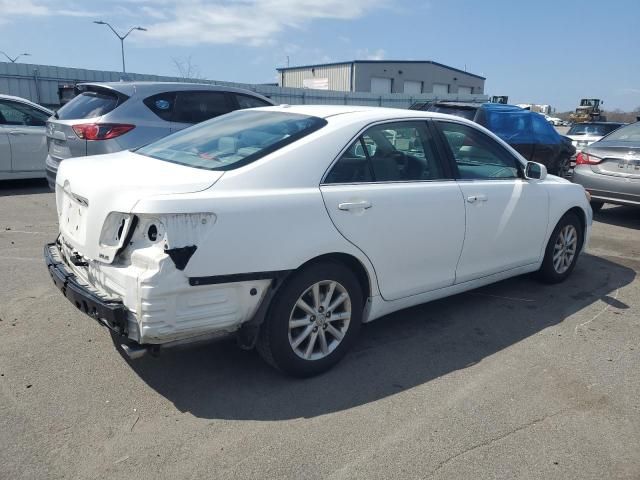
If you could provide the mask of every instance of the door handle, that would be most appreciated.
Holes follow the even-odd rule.
[[[338,206],[339,209],[345,211],[357,209],[368,209],[372,207],[372,204],[368,201],[359,201],[357,202],[348,202],[340,203]]]
[[[467,197],[467,202],[470,203],[482,202],[486,202],[488,199],[487,195],[483,194],[480,194],[476,195],[472,195]]]
[[[17,130],[10,130],[8,133],[12,135],[17,135],[15,136],[21,135],[25,135],[28,133]]]

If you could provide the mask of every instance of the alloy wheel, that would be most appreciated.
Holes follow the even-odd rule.
[[[562,274],[569,269],[576,255],[578,235],[575,227],[569,224],[560,230],[554,246],[553,257],[553,263],[554,269],[558,274]]]
[[[314,284],[302,293],[296,302],[290,314],[288,336],[290,345],[297,356],[305,360],[318,360],[326,357],[334,351],[342,341],[349,327],[352,313],[351,299],[345,287],[338,282],[331,280],[323,280]]]

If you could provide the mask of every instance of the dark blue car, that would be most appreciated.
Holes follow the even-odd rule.
[[[558,134],[554,127],[540,114],[511,105],[487,103],[447,102],[443,101],[426,104],[416,104],[410,109],[423,110],[444,113],[462,117],[479,123],[497,135],[519,152],[525,159],[545,164],[549,173],[560,176],[566,176],[570,170],[571,158],[575,153],[575,148],[569,138]]]

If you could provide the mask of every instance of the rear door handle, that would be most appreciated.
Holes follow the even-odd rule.
[[[16,130],[11,130],[10,129],[9,134],[18,136],[19,135],[26,135],[27,133],[22,131]]]
[[[368,209],[372,207],[372,204],[368,201],[359,201],[357,202],[348,202],[340,203],[338,206],[339,209],[345,211],[359,209]]]
[[[483,194],[480,194],[476,195],[472,195],[467,197],[467,202],[470,203],[482,202],[486,202],[488,199],[487,195]]]

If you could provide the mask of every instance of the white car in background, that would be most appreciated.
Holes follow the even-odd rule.
[[[566,135],[571,139],[572,143],[578,152],[612,132],[625,125],[625,123],[615,122],[585,122],[583,123],[577,123],[571,126]]]
[[[255,345],[268,362],[290,375],[305,376],[320,373],[335,364],[353,344],[361,324],[405,308],[532,271],[550,283],[563,281],[572,271],[589,235],[593,216],[584,188],[547,174],[544,165],[526,161],[503,141],[477,124],[458,117],[420,111],[344,106],[279,106],[234,112],[189,128],[136,150],[62,162],[56,179],[56,195],[60,232],[57,241],[45,246],[45,260],[55,284],[80,309],[120,334],[126,351],[134,357],[152,349],[234,333],[245,348]]]
[[[47,149],[45,125],[47,120],[53,112],[41,106],[23,98],[0,94],[0,180],[36,178],[45,178],[45,161],[47,154]]]

